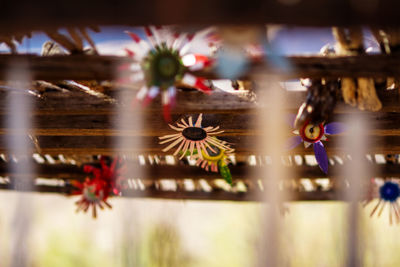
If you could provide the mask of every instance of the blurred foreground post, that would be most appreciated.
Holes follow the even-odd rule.
[[[123,213],[113,215],[117,217],[116,224],[119,230],[119,237],[115,241],[120,243],[115,245],[116,249],[122,247],[122,251],[117,251],[116,254],[121,256],[121,266],[141,266],[138,249],[139,235],[140,232],[138,220],[138,208],[134,206],[136,202],[134,198],[128,198],[123,200]],[[134,102],[137,93],[133,90],[120,90],[118,97],[118,109],[114,121],[115,129],[123,131],[132,131],[139,132],[143,129],[142,106]],[[145,193],[139,185],[139,181],[143,176],[139,163],[139,155],[137,151],[142,151],[141,147],[145,145],[136,138],[123,138],[116,136],[114,140],[114,146],[117,151],[123,151],[129,148],[138,148],[128,154],[122,155],[113,154],[116,156],[123,156],[128,162],[134,164],[126,164],[126,170],[125,177],[129,180],[127,181],[128,190],[134,189],[137,196],[143,196]],[[120,194],[125,194],[123,189]]]
[[[345,164],[342,183],[343,192],[343,199],[348,203],[347,216],[347,228],[344,232],[346,236],[347,243],[345,247],[346,251],[346,266],[352,267],[363,266],[362,261],[363,257],[362,238],[360,223],[360,202],[364,196],[364,190],[368,181],[373,177],[373,170],[371,170],[371,164],[368,164],[366,157],[367,149],[369,145],[369,142],[367,134],[371,126],[362,114],[358,113],[351,113],[348,117],[346,122],[347,132],[345,136],[343,136],[343,147],[347,147],[347,152],[351,158],[350,164]]]
[[[281,266],[281,260],[280,256],[281,252],[280,234],[284,229],[280,228],[282,216],[280,212],[283,207],[283,201],[284,197],[283,192],[280,188],[281,181],[288,176],[287,168],[283,168],[282,157],[285,152],[284,147],[285,140],[287,136],[285,124],[286,121],[284,112],[285,108],[284,90],[279,86],[278,77],[274,77],[260,74],[257,78],[258,93],[260,97],[259,102],[261,106],[258,116],[258,126],[262,133],[261,138],[258,142],[260,150],[256,151],[262,156],[264,163],[257,176],[262,180],[264,190],[262,192],[260,197],[263,201],[261,217],[260,242],[258,249],[258,266]],[[267,163],[267,156],[270,160]]]
[[[16,88],[16,91],[10,91],[8,95],[8,114],[6,122],[6,126],[14,134],[6,136],[6,140],[10,170],[8,171],[16,175],[9,177],[11,186],[14,190],[27,192],[33,190],[34,182],[34,175],[31,163],[32,141],[35,137],[28,134],[31,127],[31,116],[32,108],[28,91],[25,87],[30,84],[31,80],[29,70],[25,61],[19,62],[15,62],[9,66],[8,80],[11,88]],[[14,216],[10,227],[11,231],[10,266],[16,267],[31,266],[29,240],[33,206],[31,193],[19,193],[16,206],[14,210]],[[18,160],[18,169],[15,165]]]

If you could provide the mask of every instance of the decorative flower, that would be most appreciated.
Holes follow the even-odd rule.
[[[212,146],[213,151],[208,148],[205,150],[201,150],[202,158],[197,154],[193,157],[197,159],[196,164],[207,171],[219,172],[224,179],[230,184],[232,184],[232,176],[229,169],[228,165],[229,161],[229,157],[233,152],[234,150],[230,148],[230,150],[220,149],[216,146]],[[226,142],[222,141],[225,146]]]
[[[224,131],[217,131],[219,128],[219,126],[215,127],[210,126],[205,128],[201,127],[202,119],[202,114],[200,114],[197,119],[196,123],[193,123],[193,120],[191,116],[189,117],[187,122],[183,119],[175,124],[178,126],[169,125],[172,129],[179,132],[176,134],[166,135],[158,138],[161,140],[160,144],[168,143],[173,142],[161,151],[166,152],[179,144],[173,155],[177,156],[176,155],[181,152],[180,160],[185,156],[187,151],[190,151],[191,158],[195,149],[198,151],[204,151],[205,154],[208,155],[208,150],[217,153],[211,146],[216,147],[220,149],[229,150],[231,149],[226,143],[214,137],[214,136],[223,132]],[[198,153],[199,157],[203,160],[203,153]]]
[[[100,156],[100,168],[90,165],[84,165],[84,172],[93,174],[94,178],[95,178],[107,181],[111,187],[111,192],[115,195],[120,195],[121,191],[122,190],[127,188],[126,178],[125,176],[126,170],[126,166],[124,161],[121,157],[116,157],[112,160],[104,156]]]
[[[72,191],[71,195],[82,195],[81,199],[76,202],[77,207],[77,211],[83,210],[85,213],[92,205],[92,213],[94,218],[98,215],[96,210],[97,206],[101,209],[104,208],[103,204],[111,209],[113,207],[106,201],[111,194],[120,195],[120,190],[126,188],[125,178],[123,175],[125,171],[125,167],[121,159],[116,156],[109,166],[106,162],[106,158],[102,156],[100,159],[100,168],[90,165],[84,165],[84,172],[94,175],[91,177],[87,177],[83,183],[75,180],[71,181],[71,185],[77,189]]]
[[[344,125],[342,123],[332,122],[334,123],[329,123],[324,126],[323,123],[316,125],[314,125],[306,121],[302,127],[298,130],[292,132],[297,135],[288,139],[286,146],[288,150],[292,149],[298,146],[303,141],[306,149],[312,144],[314,149],[315,157],[322,171],[327,175],[329,162],[328,161],[328,157],[323,144],[321,141],[327,140],[326,135],[337,134],[341,133],[344,129]]]
[[[72,192],[73,195],[82,195],[81,199],[75,202],[77,206],[77,213],[81,210],[85,212],[92,206],[92,214],[95,219],[97,216],[97,210],[96,212],[97,205],[100,209],[104,209],[103,203],[106,207],[113,208],[107,201],[109,196],[110,186],[108,182],[104,180],[97,178],[93,178],[91,179],[87,177],[83,183],[75,180],[71,181],[71,184],[79,190]]]
[[[162,90],[163,117],[167,122],[171,121],[170,110],[175,103],[176,87],[177,83],[182,83],[197,89],[205,93],[211,93],[211,89],[205,84],[205,79],[193,76],[186,71],[193,71],[200,70],[211,65],[212,61],[206,55],[187,53],[190,47],[192,42],[195,37],[207,39],[207,35],[201,34],[185,34],[173,33],[169,27],[145,27],[145,32],[149,42],[147,42],[141,39],[137,34],[131,32],[127,32],[137,45],[135,51],[127,49],[128,54],[136,62],[129,67],[134,72],[131,78],[134,82],[142,80],[146,82],[139,91],[136,98],[147,106]]]
[[[393,222],[393,214],[395,215],[396,223],[399,224],[400,222],[400,207],[398,202],[400,195],[400,187],[398,182],[393,180],[388,180],[384,181],[380,186],[378,179],[373,179],[373,185],[378,186],[379,190],[379,201],[374,207],[370,214],[371,218],[377,211],[377,215],[379,218],[388,202],[389,206],[389,221],[391,225]],[[374,192],[370,192],[369,200],[365,201],[365,206],[372,202],[374,196]]]

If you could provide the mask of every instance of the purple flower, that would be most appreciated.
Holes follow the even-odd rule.
[[[326,135],[338,134],[344,131],[344,124],[336,122],[329,123],[324,126],[323,123],[316,125],[311,124],[309,121],[306,121],[304,125],[298,130],[292,131],[296,136],[289,138],[286,145],[286,149],[290,150],[296,147],[303,142],[306,149],[311,145],[313,145],[315,157],[322,171],[327,175],[329,162],[327,154],[323,144],[321,141],[327,140]],[[290,124],[293,125],[293,123]]]

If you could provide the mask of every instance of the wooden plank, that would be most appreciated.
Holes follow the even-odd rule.
[[[400,76],[400,56],[392,55],[360,55],[356,56],[320,57],[322,56],[296,56],[282,57],[281,60],[286,61],[289,68],[284,68],[270,64],[265,64],[255,63],[241,76],[248,77],[257,72],[268,73],[272,75],[278,75],[283,79],[306,77],[312,78],[329,77],[396,77]],[[129,58],[125,57],[89,55],[50,56],[46,57],[32,55],[14,55],[2,54],[0,57],[0,80],[6,80],[8,77],[8,71],[11,65],[20,64],[25,67],[30,69],[32,79],[37,80],[57,81],[58,80],[113,80],[118,71],[119,75],[123,74],[118,68],[121,64],[131,62]],[[217,75],[215,70],[210,69],[202,72],[196,72],[197,75],[210,79],[225,78]]]
[[[166,146],[158,145],[158,137],[143,137],[121,136],[118,138],[127,139],[133,145],[118,149],[114,148],[115,140],[112,136],[36,136],[41,151],[37,151],[32,142],[32,153],[40,153],[54,155],[64,154],[68,155],[81,154],[97,155],[102,154],[106,155],[123,154],[141,154],[164,155],[171,154],[174,152],[173,148],[170,152],[164,153],[161,150]],[[373,136],[371,139],[371,145],[367,148],[367,152],[373,154],[400,154],[400,136]],[[263,151],[257,151],[256,137],[252,136],[224,136],[223,140],[232,143],[236,154],[241,155],[256,155],[263,154]],[[332,136],[329,141],[323,143],[329,155],[340,155],[347,154],[348,150],[340,144],[340,136]],[[302,155],[314,153],[312,147],[306,149],[300,145],[287,153],[292,154],[297,154]],[[0,153],[7,153],[5,142],[12,137],[3,135],[0,139]]]
[[[208,172],[196,166],[182,165],[139,165],[130,161],[126,164],[136,164],[136,167],[142,175],[139,179],[146,180],[151,180],[168,179],[177,180],[190,179],[197,180],[201,179],[208,180],[222,179],[219,173],[212,172]],[[36,177],[40,178],[57,179],[71,179],[82,180],[89,175],[83,172],[83,167],[69,164],[39,164],[33,163],[33,167]],[[343,169],[348,164],[352,162],[347,162],[343,165],[337,164],[329,166],[329,175],[325,175],[318,166],[311,166],[307,165],[284,167],[290,169],[287,171],[293,175],[285,178],[289,179],[294,179],[307,178],[311,179],[328,178],[335,178],[340,177]],[[242,181],[254,180],[261,179],[254,174],[259,173],[259,167],[246,165],[242,164],[229,166],[233,179]],[[376,169],[375,176],[382,177],[396,177],[400,176],[400,164],[377,164],[368,162],[369,169]],[[29,174],[19,173],[14,173],[10,172],[10,165],[3,162],[0,165],[0,177],[12,176],[26,176]],[[16,163],[16,167],[22,163]],[[371,179],[368,176],[366,180]]]
[[[144,117],[149,119],[140,130],[113,130],[113,124],[109,121],[109,117],[101,115],[77,116],[39,116],[41,125],[36,124],[32,132],[37,138],[42,153],[58,154],[63,153],[86,153],[91,154],[104,153],[109,154],[114,152],[113,145],[117,138],[125,139],[130,143],[137,144],[132,147],[127,147],[121,152],[125,153],[134,152],[148,154],[160,154],[163,146],[158,144],[158,136],[174,133],[157,113],[152,116],[148,114]],[[259,132],[253,123],[255,115],[247,114],[209,114],[204,116],[204,126],[213,125],[219,125],[212,122],[220,122],[221,129],[226,131],[219,136],[224,140],[230,142],[237,152],[241,154],[258,154],[256,141],[259,136]],[[375,129],[368,133],[371,137],[372,145],[367,149],[371,153],[397,153],[400,149],[400,135],[399,125],[400,113],[369,113],[368,119],[376,123]],[[331,136],[329,141],[325,142],[328,153],[344,153],[347,149],[340,144],[340,136]],[[0,130],[1,137],[0,142],[0,149],[4,152],[6,135],[18,133],[2,126]],[[312,148],[306,149],[300,146],[290,153],[312,154]],[[288,137],[292,134],[288,128]],[[340,117],[345,116],[341,113]],[[68,126],[72,128],[63,128]]]
[[[72,92],[63,94],[59,93],[44,94],[43,99],[34,99],[35,109],[30,116],[33,122],[33,130],[32,134],[45,136],[159,136],[173,132],[161,116],[161,103],[155,103],[143,112],[144,126],[137,130],[125,129],[117,130],[114,126],[114,121],[116,117],[116,104],[111,104],[95,97],[79,93]],[[257,126],[255,120],[258,110],[258,105],[250,101],[246,101],[239,97],[228,93],[217,92],[208,97],[198,92],[181,92],[178,96],[178,108],[173,110],[172,119],[176,121],[189,116],[197,117],[199,113],[204,113],[203,120],[203,126],[214,126],[219,125],[225,132],[220,136],[249,136],[258,135]],[[373,135],[397,135],[399,126],[398,122],[400,118],[400,112],[397,90],[386,91],[381,98],[384,106],[382,112],[363,112],[370,122],[377,123]],[[7,106],[7,94],[0,94],[0,134],[16,133],[5,125],[9,113]],[[294,114],[305,96],[304,92],[289,92],[287,99],[290,108],[287,114]],[[361,112],[355,109],[339,103],[335,117],[331,120],[338,121],[345,119],[346,115],[353,112]],[[137,112],[134,108],[126,112]]]
[[[35,108],[32,113],[36,115],[87,115],[96,114],[101,115],[115,115],[119,103],[111,103],[101,98],[90,95],[82,92],[72,91],[57,92],[55,91],[40,92],[40,98],[30,95],[31,100]],[[178,90],[177,99],[177,105],[172,111],[173,115],[178,115],[193,113],[241,113],[257,113],[257,108],[263,103],[257,103],[249,99],[242,93],[229,93],[219,90],[214,91],[210,96],[197,91],[190,91]],[[379,96],[383,104],[382,112],[400,112],[400,96],[397,90],[389,90],[385,91],[379,91]],[[285,105],[289,111],[295,113],[306,97],[306,92],[302,91],[287,91],[285,96],[286,101]],[[4,87],[0,87],[0,114],[9,113],[7,102],[8,94],[12,92],[25,92],[25,90],[20,90],[9,88],[7,91]],[[158,97],[147,108],[142,109],[146,113],[157,113],[161,114],[162,110],[160,97]],[[339,99],[335,112],[340,113],[357,112],[357,109],[344,104]],[[128,107],[131,105],[132,99],[123,99]],[[118,90],[114,90],[112,94],[117,95]],[[133,113],[139,106],[131,109]],[[128,88],[119,90],[130,90]]]
[[[29,68],[31,76],[33,80],[45,80],[49,81],[66,80],[111,80],[115,78],[117,68],[123,63],[130,62],[129,58],[123,57],[90,55],[92,56],[80,55],[56,56],[48,56],[26,55],[22,54],[18,55],[0,54],[0,80],[8,80],[10,66]]]
[[[99,25],[146,25],[150,24],[161,25],[179,24],[184,25],[235,24],[258,24],[262,25],[267,23],[312,26],[318,26],[360,24],[375,25],[379,24],[400,25],[396,17],[400,6],[397,1],[386,0],[367,4],[361,1],[329,0],[322,2],[315,0],[294,1],[290,2],[269,0],[265,1],[255,0],[246,1],[208,0],[189,2],[178,0],[173,0],[166,2],[161,0],[133,1],[116,0],[111,2],[103,0],[96,1],[96,7],[91,3],[74,0],[57,1],[57,6],[46,0],[40,0],[33,2],[26,0],[22,0],[17,3],[9,2],[3,4],[1,13],[3,18],[0,24],[0,28],[3,33],[23,32],[37,30],[53,29],[57,27]]]
[[[173,133],[173,131],[158,113],[144,113],[143,118],[144,124],[138,129],[115,129],[114,116],[106,115],[41,115],[31,116],[34,123],[31,133],[40,136],[131,136],[156,137]],[[225,132],[218,135],[222,137],[235,136],[259,136],[260,133],[255,122],[257,115],[244,111],[241,113],[221,113],[213,114],[211,113],[203,115],[203,126],[219,126]],[[400,131],[399,127],[400,113],[386,112],[365,112],[364,114],[367,119],[374,124],[374,129],[367,133],[374,136],[384,136],[399,135]],[[18,130],[9,129],[7,126],[0,122],[0,135],[14,134],[18,133]],[[177,121],[190,115],[196,120],[198,114],[174,114],[173,119]],[[336,114],[332,119],[334,121],[344,121],[346,117],[349,113]],[[0,116],[0,121],[5,121],[6,116]],[[288,136],[291,136],[291,129],[288,129]]]
[[[208,200],[231,201],[262,201],[259,196],[261,196],[254,191],[246,192],[239,192],[237,193],[220,190],[210,192],[198,191],[168,191],[150,190],[148,189],[144,192],[130,191],[124,196],[135,198],[142,197],[160,199],[183,200]],[[298,192],[290,197],[287,201],[316,201],[339,200],[338,195],[333,191],[318,191],[314,192]]]
[[[158,136],[173,132],[163,120],[161,114],[161,105],[156,100],[143,114],[144,125],[136,130],[125,129],[115,130],[113,120],[116,115],[117,104],[113,104],[93,96],[89,96],[81,92],[70,92],[66,93],[52,92],[45,92],[42,98],[33,97],[36,108],[31,116],[33,123],[32,135],[37,136],[42,153],[57,154],[63,153],[70,154],[100,154],[127,153],[132,152],[148,154],[160,154],[163,147],[158,144]],[[257,104],[234,95],[217,91],[209,97],[198,92],[180,92],[178,96],[179,106],[173,112],[172,118],[176,120],[191,114],[195,116],[200,112],[204,113],[204,126],[213,125],[220,125],[225,132],[220,137],[226,140],[232,142],[238,154],[248,155],[259,153],[255,150],[256,138],[260,134],[254,122],[258,112]],[[399,96],[397,90],[383,92],[381,97],[384,107],[382,112],[363,112],[369,121],[377,123],[374,128],[369,134],[373,137],[373,144],[368,150],[372,153],[398,153],[400,149],[400,143],[398,139],[400,132],[400,113]],[[0,90],[0,151],[5,152],[4,137],[19,132],[6,127],[6,117],[10,113],[7,109],[8,93]],[[142,143],[145,148],[129,147],[120,151],[115,151],[112,146],[116,137],[129,138],[137,143]],[[295,113],[295,109],[301,104],[305,92],[288,92],[289,113]],[[342,153],[346,150],[335,142],[341,137],[334,136],[327,143],[328,153]],[[349,112],[360,112],[355,109],[340,104],[337,109],[337,116],[334,120],[342,120]],[[312,149],[297,148],[291,153],[312,154]]]
[[[332,57],[312,56],[295,56],[281,57],[279,61],[285,62],[284,67],[278,66],[268,62],[261,63],[257,62],[251,64],[246,73],[242,74],[241,78],[246,79],[251,78],[254,73],[260,73],[267,74],[284,79],[289,79],[305,77],[311,78],[332,77],[330,78],[347,77],[368,77],[377,78],[396,77],[400,76],[400,56],[386,55],[377,55],[336,56]],[[196,75],[212,79],[225,78],[217,76],[217,71],[211,69],[203,71],[195,72]]]

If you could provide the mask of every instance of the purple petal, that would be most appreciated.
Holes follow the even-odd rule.
[[[322,142],[319,141],[315,143],[313,147],[314,147],[315,156],[318,163],[322,171],[326,174],[327,174],[328,170],[328,166],[329,162],[328,161],[328,157]]]
[[[294,136],[290,138],[286,141],[285,148],[286,150],[290,150],[296,147],[297,146],[303,141],[301,137],[299,136]]]
[[[337,122],[332,122],[334,123],[330,123],[326,125],[325,126],[325,133],[330,134],[337,134],[341,133],[345,131],[345,124]]]

